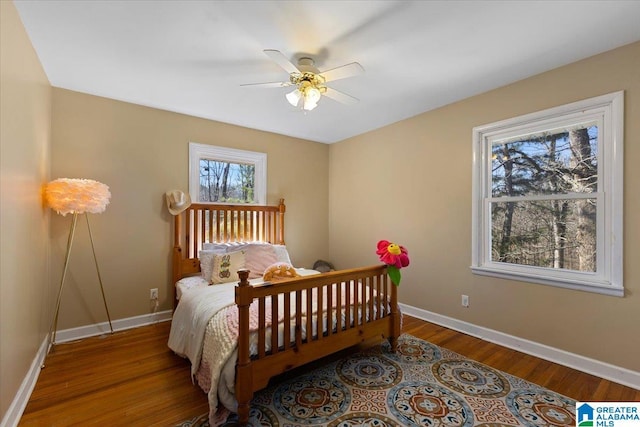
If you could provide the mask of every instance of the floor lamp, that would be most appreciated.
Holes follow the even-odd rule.
[[[72,247],[78,216],[84,214],[87,224],[94,259],[102,296],[111,332],[113,334],[113,329],[98,264],[88,217],[88,213],[100,213],[104,212],[111,196],[108,186],[94,180],[61,178],[48,183],[45,188],[45,198],[48,206],[65,217],[68,212],[73,215],[68,237],[64,265],[58,293],[54,317],[51,324],[49,334],[50,338],[49,347],[56,344],[57,327],[60,305]]]

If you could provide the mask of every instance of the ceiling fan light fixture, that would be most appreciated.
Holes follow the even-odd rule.
[[[321,93],[319,89],[317,87],[313,86],[309,86],[305,89],[304,94],[305,102],[309,102],[315,104],[319,101],[321,97]]]
[[[302,108],[306,111],[310,111],[316,108],[317,107],[317,103],[311,102],[307,100],[306,99],[303,103],[303,107]]]
[[[317,107],[317,104],[321,97],[322,91],[311,82],[306,80],[299,82],[298,87],[285,95],[287,100],[292,106],[297,107],[301,106],[305,111],[310,111]]]
[[[303,110],[310,111],[317,107],[317,104],[321,97],[321,93],[319,89],[312,85],[307,85],[303,91],[304,96],[303,99]]]
[[[302,96],[302,94],[299,89],[296,88],[296,89],[286,95],[286,98],[291,105],[295,107],[297,107]]]

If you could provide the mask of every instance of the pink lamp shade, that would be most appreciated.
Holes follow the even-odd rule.
[[[64,216],[68,213],[100,213],[104,212],[109,202],[111,195],[108,186],[99,182],[88,179],[78,179],[60,178],[48,183],[45,188],[45,198],[48,205],[59,214]]]

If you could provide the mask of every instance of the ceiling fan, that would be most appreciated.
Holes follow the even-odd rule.
[[[325,71],[320,73],[315,67],[313,58],[307,57],[300,57],[297,66],[292,63],[278,50],[267,49],[263,52],[290,74],[288,81],[249,84],[244,84],[240,86],[281,87],[295,86],[294,90],[286,95],[288,102],[292,105],[307,111],[313,110],[322,96],[328,97],[344,104],[356,104],[358,99],[335,89],[326,86],[327,82],[359,75],[364,72],[364,68],[358,63],[354,62]]]

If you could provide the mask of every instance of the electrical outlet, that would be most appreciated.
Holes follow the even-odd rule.
[[[150,299],[153,300],[158,300],[158,288],[154,288],[150,289]]]
[[[469,296],[467,295],[462,295],[461,302],[462,306],[465,307],[469,307]]]

